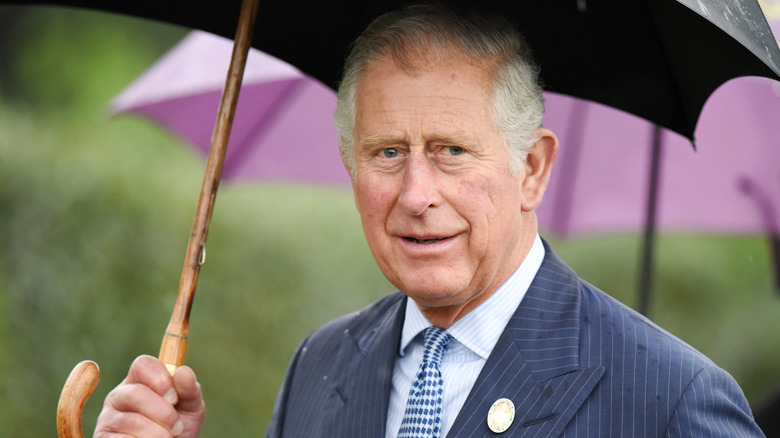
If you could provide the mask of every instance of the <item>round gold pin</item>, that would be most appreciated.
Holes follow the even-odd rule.
[[[494,402],[489,411],[487,417],[487,423],[491,431],[495,433],[503,433],[510,427],[514,419],[515,413],[515,408],[513,402],[506,398],[502,398]]]

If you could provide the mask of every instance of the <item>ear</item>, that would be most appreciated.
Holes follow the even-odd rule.
[[[526,158],[526,170],[521,184],[521,188],[523,195],[523,201],[522,210],[526,212],[534,210],[540,203],[549,182],[550,177],[553,164],[557,156],[558,148],[558,139],[552,131],[546,128],[541,127],[536,129],[539,140],[533,145]]]

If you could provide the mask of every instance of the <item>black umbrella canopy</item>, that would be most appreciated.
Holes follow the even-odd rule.
[[[547,90],[599,102],[634,114],[692,139],[697,120],[704,102],[716,88],[731,78],[752,75],[780,79],[780,51],[756,0],[508,0],[477,3],[479,7],[500,13],[516,24],[532,46]],[[394,0],[356,0],[337,2],[318,1],[262,0],[254,33],[253,46],[293,64],[308,74],[335,88],[350,44],[375,17],[409,2]],[[233,38],[241,0],[198,2],[180,0],[60,0],[48,1],[0,0],[16,4],[50,4],[83,7],[144,17],[204,30]]]

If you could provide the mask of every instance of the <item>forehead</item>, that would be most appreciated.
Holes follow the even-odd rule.
[[[356,124],[364,127],[366,123],[399,121],[408,122],[416,119],[429,122],[462,124],[467,121],[476,121],[483,122],[490,112],[489,107],[492,101],[492,83],[489,68],[478,62],[462,57],[451,57],[427,62],[412,70],[401,68],[389,57],[382,57],[368,64],[361,75],[356,91]]]
[[[358,90],[388,76],[393,76],[397,79],[404,80],[417,80],[435,75],[439,72],[446,71],[450,73],[449,78],[445,75],[438,77],[439,81],[455,81],[468,75],[470,80],[478,79],[478,83],[473,85],[484,85],[492,89],[492,81],[497,65],[497,59],[482,59],[474,58],[452,48],[418,48],[411,49],[408,53],[399,54],[393,53],[381,55],[365,64],[359,76],[358,85]]]

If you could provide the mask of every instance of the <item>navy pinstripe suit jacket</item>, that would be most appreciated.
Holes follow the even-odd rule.
[[[764,436],[753,421],[749,406],[734,379],[700,353],[581,279],[545,245],[546,255],[541,268],[486,363],[447,437],[493,437],[485,419],[492,403],[503,396],[512,400],[516,407],[515,421],[502,437],[746,437]],[[338,319],[313,332],[296,351],[278,397],[267,436],[297,438],[384,437],[392,373],[404,314],[404,296],[398,291],[360,311]]]

